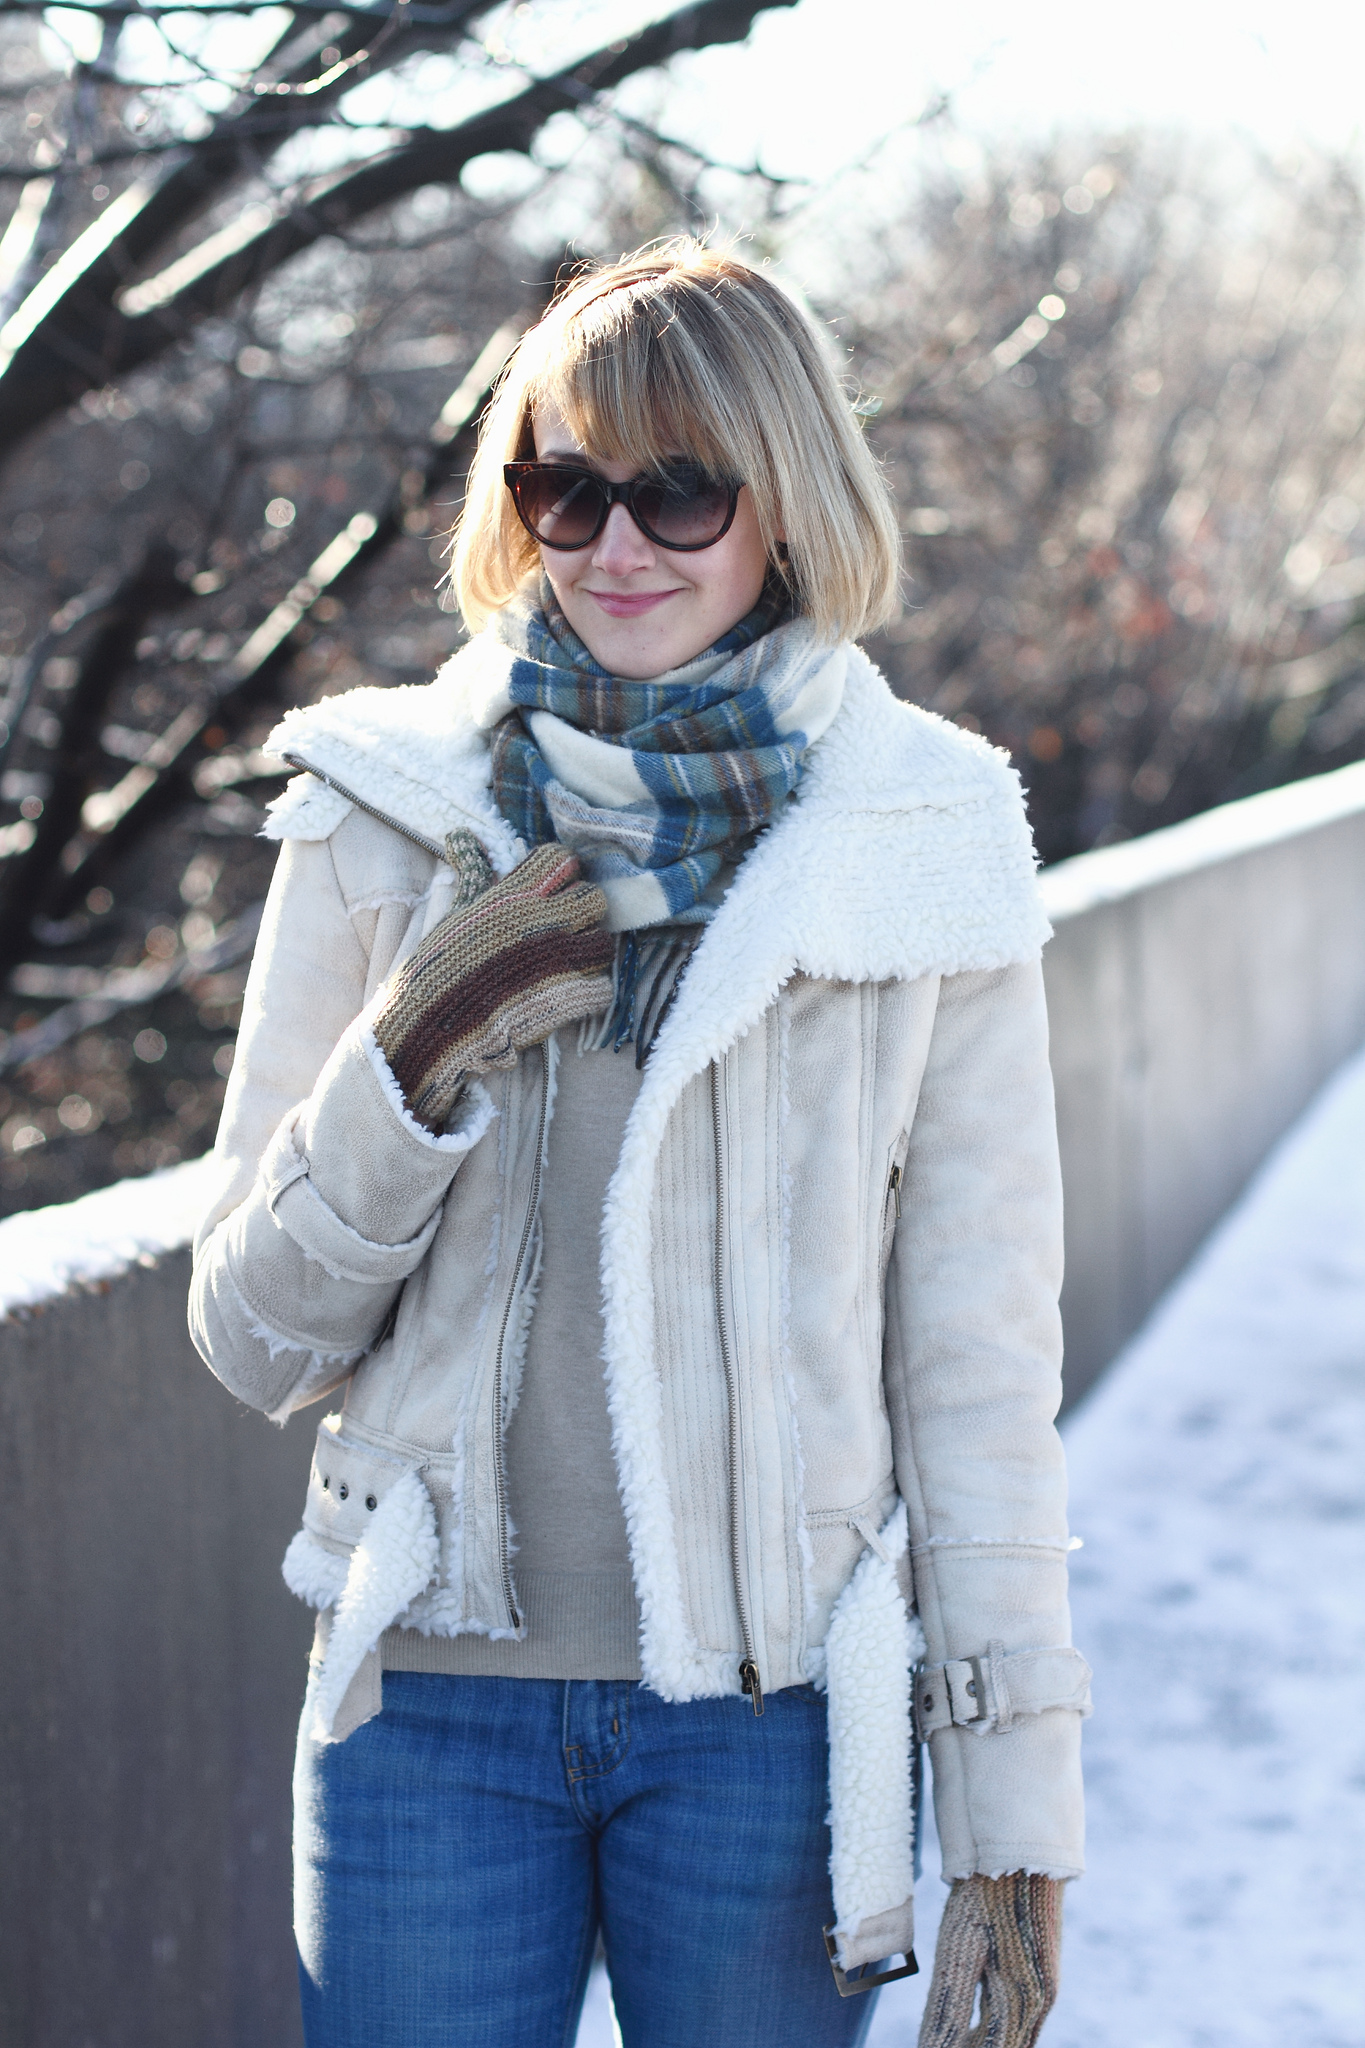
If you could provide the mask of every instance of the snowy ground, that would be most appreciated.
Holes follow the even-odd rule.
[[[1365,1059],[1357,1059],[1332,1083],[1067,1429],[1073,1484],[1072,1525],[1086,1545],[1073,1559],[1075,1636],[1095,1666],[1096,1713],[1085,1729],[1091,1869],[1068,1893],[1063,1992],[1043,2048],[1365,2048],[1365,1249]],[[943,1891],[931,1845],[919,1894],[919,1950],[926,1974],[883,1991],[869,2048],[912,2048]],[[599,1979],[586,2007],[577,2048],[612,2048],[610,2001]]]

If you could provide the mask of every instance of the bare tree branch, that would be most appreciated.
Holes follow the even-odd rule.
[[[85,991],[53,1012],[39,1024],[17,1033],[0,1046],[0,1074],[45,1057],[84,1031],[107,1022],[122,1010],[144,1004],[198,977],[209,975],[251,954],[265,905],[259,901],[219,934],[211,946],[198,951],[182,950],[169,959],[102,973],[88,969],[16,968],[9,979],[14,993],[44,996],[72,993],[73,987],[89,983]]]
[[[399,147],[333,178],[282,217],[257,227],[247,218],[231,229],[201,245],[199,270],[192,252],[162,273],[167,295],[161,299],[145,284],[131,303],[146,309],[136,314],[119,306],[131,273],[239,167],[242,135],[236,124],[187,149],[185,160],[140,200],[135,186],[108,210],[124,205],[129,218],[109,240],[91,231],[88,263],[68,250],[69,282],[24,332],[24,317],[39,293],[34,293],[0,334],[14,351],[0,375],[0,453],[63,404],[158,355],[199,320],[222,309],[302,249],[427,184],[454,181],[467,162],[488,152],[529,150],[542,125],[557,112],[579,110],[633,74],[666,62],[680,52],[744,39],[758,13],[796,0],[699,0],[622,42],[612,44],[449,131],[416,131]]]
[[[0,329],[0,453],[57,409],[145,357],[134,353],[125,364],[120,353],[121,318],[114,302],[131,275],[227,191],[239,176],[259,171],[262,145],[274,149],[324,116],[334,118],[336,100],[355,85],[357,74],[349,71],[309,97],[261,100],[250,92],[240,97],[200,140],[155,140],[149,148],[131,144],[122,155],[140,163],[159,156],[164,161],[114,198],[67,255],[55,292],[50,275]],[[419,25],[409,12],[404,28],[386,39],[379,63],[371,39],[373,15],[360,17],[336,39],[342,65],[371,43],[366,71],[389,68],[414,51],[462,39],[468,22],[489,0],[451,0],[444,8],[427,8]],[[300,42],[285,29],[275,46],[283,61],[262,67],[262,82],[292,84],[312,76],[317,38],[311,31]],[[118,153],[106,150],[101,160],[113,163]]]
[[[423,462],[376,512],[357,512],[256,628],[217,676],[214,687],[187,705],[113,788],[85,796],[76,818],[71,797],[44,812],[47,828],[19,858],[0,870],[0,958],[11,957],[25,944],[35,913],[59,920],[88,889],[112,851],[124,848],[133,828],[147,817],[159,795],[197,760],[200,736],[231,702],[289,659],[291,635],[319,599],[354,582],[404,532],[404,520],[416,498],[428,498],[464,470],[472,453],[472,430],[496,378],[537,307],[522,320],[502,325],[492,336],[433,421]],[[127,614],[131,603],[165,593],[143,576],[113,595],[92,594],[78,614],[84,620],[100,606]],[[122,664],[105,639],[99,643],[98,700],[88,707],[84,726],[93,726],[117,685]],[[124,654],[137,634],[124,630],[121,643]],[[81,764],[74,748],[70,768],[77,773]],[[62,626],[67,632],[79,621],[75,614]],[[81,675],[95,666],[88,654]]]

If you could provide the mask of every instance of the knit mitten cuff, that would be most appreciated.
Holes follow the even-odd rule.
[[[1063,1888],[1060,1880],[1020,1871],[993,1879],[979,1875],[953,1883],[939,1932],[932,1979],[919,2038],[919,2048],[974,2048],[988,2042],[991,2048],[1034,2048],[1043,2024],[1057,1997]],[[978,1984],[982,1993],[979,2025],[973,2030],[971,2022]]]

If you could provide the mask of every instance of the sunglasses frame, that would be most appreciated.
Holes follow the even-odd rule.
[[[568,463],[529,460],[504,464],[504,478],[520,523],[539,545],[563,552],[576,552],[592,545],[601,536],[614,505],[622,504],[635,525],[651,544],[673,552],[701,552],[715,545],[728,533],[735,517],[742,483],[726,482],[729,499],[725,520],[716,533],[705,541],[688,543],[666,540],[650,529],[635,505],[635,492],[644,485],[658,486],[660,479],[643,475],[619,484],[611,483],[592,470]],[[592,482],[602,494],[600,516],[591,533],[583,540],[570,543],[545,540],[535,530],[520,504],[517,486],[521,480],[546,471],[557,471]]]

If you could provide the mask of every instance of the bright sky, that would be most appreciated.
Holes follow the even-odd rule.
[[[1141,8],[1104,7],[1088,0],[803,0],[759,15],[749,42],[677,58],[663,88],[657,73],[626,83],[618,103],[725,163],[753,164],[821,186],[854,163],[875,156],[875,175],[900,183],[923,146],[936,153],[954,140],[942,123],[876,157],[877,146],[946,94],[957,136],[1005,139],[1080,127],[1106,137],[1133,127],[1169,127],[1254,141],[1275,151],[1303,144],[1365,155],[1360,81],[1365,77],[1365,0],[1146,0]],[[478,22],[491,62],[436,56],[400,84],[387,74],[357,88],[345,105],[355,118],[446,125],[671,8],[672,0],[503,0]],[[213,22],[201,47],[211,62],[230,68],[249,65],[270,21],[230,15]],[[356,140],[336,128],[287,148],[275,171],[291,175],[355,153]],[[481,160],[465,178],[485,198],[525,190],[529,168],[523,159]],[[145,77],[157,69],[153,30],[135,21],[123,41],[124,66]],[[583,137],[566,116],[546,130],[536,152],[546,164],[571,158]],[[572,187],[561,189],[539,227],[574,235],[580,226]],[[99,38],[91,15],[57,8],[48,13],[78,48]],[[182,40],[197,44],[204,27],[178,17]]]
[[[737,162],[759,154],[770,171],[822,178],[856,158],[942,91],[951,93],[958,123],[973,133],[1041,131],[1058,124],[1092,124],[1101,128],[1174,123],[1200,130],[1249,133],[1277,147],[1298,141],[1330,146],[1358,146],[1362,138],[1362,79],[1365,75],[1365,6],[1352,0],[1146,0],[1142,8],[1101,6],[1090,0],[955,0],[801,0],[801,5],[760,16],[747,49],[722,48],[678,60],[666,118],[672,131]]]
[[[822,179],[866,151],[943,91],[951,95],[958,124],[977,134],[1045,130],[1057,124],[1178,124],[1202,130],[1240,131],[1276,145],[1294,141],[1349,147],[1362,140],[1361,80],[1365,73],[1365,7],[1357,0],[1146,0],[1142,8],[1104,7],[1091,0],[870,0],[804,0],[760,15],[747,47],[724,46],[676,61],[667,101],[669,125],[720,157],[751,161],[756,151],[770,170]],[[503,55],[541,72],[670,9],[672,0],[537,0],[527,7],[503,0],[480,23],[479,33]],[[249,64],[253,45],[282,11],[248,23],[239,14],[214,23],[205,50],[218,63]],[[49,16],[78,47],[98,41],[94,19],[76,10],[52,9]],[[513,71],[474,92],[483,100],[515,86]],[[195,45],[203,30],[183,17],[175,25]],[[152,54],[134,28],[143,75]],[[441,117],[428,105],[415,118]]]

